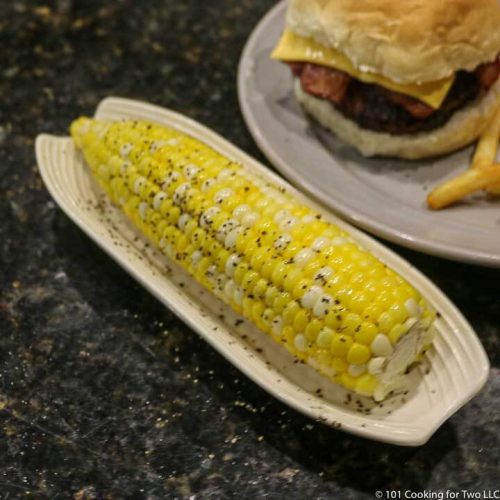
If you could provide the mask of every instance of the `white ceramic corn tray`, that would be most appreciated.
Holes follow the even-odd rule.
[[[149,245],[118,208],[114,207],[95,183],[70,138],[41,135],[36,140],[37,161],[45,184],[56,202],[76,224],[140,283],[242,372],[272,395],[296,410],[327,425],[368,438],[400,445],[414,446],[424,444],[440,425],[478,392],[488,378],[489,366],[486,354],[471,327],[446,296],[418,271],[385,247],[336,217],[297,191],[286,182],[211,130],[177,113],[141,102],[111,97],[101,102],[95,114],[96,118],[115,120],[126,118],[150,120],[179,130],[199,139],[229,158],[239,162],[265,179],[283,187],[300,201],[308,204],[323,214],[325,218],[341,227],[416,287],[441,314],[437,322],[438,335],[434,346],[428,353],[424,362],[411,371],[411,387],[406,393],[393,396],[380,405],[351,393],[333,383],[305,364],[298,363],[283,347],[234,312],[220,300],[214,297],[176,264]]]

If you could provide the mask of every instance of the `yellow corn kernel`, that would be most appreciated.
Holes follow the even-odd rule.
[[[343,321],[344,332],[353,335],[358,331],[362,323],[362,318],[358,314],[352,313],[348,313]]]
[[[407,332],[407,329],[403,324],[399,323],[392,328],[388,334],[388,336],[392,344],[395,345],[402,336]]]
[[[284,308],[280,307],[281,303],[278,304],[277,299],[280,294],[279,290],[276,287],[267,285],[269,286],[266,290],[264,299],[267,306],[274,308],[275,314],[280,314]],[[285,301],[283,307],[287,304]],[[283,301],[283,297],[281,300]]]
[[[339,357],[345,357],[351,346],[353,342],[352,338],[348,335],[340,333],[342,334],[336,334],[334,335],[330,349],[333,355]]]
[[[251,319],[256,323],[260,321],[262,317],[265,307],[263,303],[259,302],[255,302],[252,307],[251,314]]]
[[[283,284],[283,288],[287,291],[292,294],[296,286],[301,282],[303,274],[300,269],[295,268],[291,268],[288,266],[287,274],[284,280]],[[300,294],[294,298],[298,298],[302,295]]]
[[[354,387],[357,392],[363,395],[368,396],[372,396],[378,384],[378,380],[372,375],[367,372],[356,379],[356,382]]]
[[[282,333],[282,337],[285,339],[288,344],[292,345],[296,334],[294,330],[291,326],[287,325],[288,326],[283,327]]]
[[[358,331],[355,332],[355,338],[356,342],[367,345],[371,345],[376,336],[379,332],[376,326],[372,323],[366,322],[362,322]]]
[[[342,384],[343,385],[347,388],[351,390],[354,390],[357,385],[357,379],[348,374],[348,373],[344,372],[339,375],[339,379]]]
[[[347,356],[347,361],[352,364],[364,364],[370,359],[371,355],[371,351],[369,347],[363,344],[355,342],[350,346]]]
[[[334,330],[337,330],[340,326],[342,322],[342,315],[341,315],[339,310],[333,309],[329,311],[325,317],[325,325]]]
[[[286,292],[279,292],[278,288],[273,288],[277,291],[272,295],[275,295],[275,300],[274,298],[273,306],[277,314],[281,314],[292,300],[291,295]],[[267,300],[267,294],[266,297]]]
[[[293,320],[293,325],[294,329],[298,332],[304,332],[304,331],[309,323],[311,318],[311,316],[309,312],[303,309],[302,309],[298,311]]]
[[[292,295],[296,300],[301,298],[304,294],[312,285],[312,284],[311,280],[305,279],[300,279],[295,285],[292,291]]]
[[[331,328],[325,327],[320,330],[320,331],[316,339],[317,346],[323,349],[327,349],[331,346],[334,336],[334,332]]]
[[[247,317],[251,318],[253,322],[252,312],[254,301],[248,297],[244,297],[242,300],[242,306],[243,314]]]
[[[387,310],[389,311],[384,311],[379,317],[377,322],[379,327],[380,332],[384,333],[388,333],[393,327],[396,323],[396,320],[392,312],[393,311]]]
[[[264,299],[266,292],[266,291],[270,289],[267,281],[261,278],[259,278],[255,283],[252,293],[257,299]]]
[[[333,357],[331,362],[331,366],[335,371],[335,372],[340,374],[344,372],[348,369],[348,365],[344,358],[338,357]]]
[[[251,267],[258,272],[259,272],[265,262],[269,257],[269,253],[267,248],[258,248],[255,252],[251,259],[250,264],[251,262]]]
[[[269,258],[263,265],[261,269],[261,273],[262,277],[266,279],[270,279],[277,264],[277,262],[275,258]]]
[[[260,279],[258,273],[252,270],[248,270],[245,274],[242,279],[241,286],[243,290],[246,294],[253,294],[253,290],[256,284],[259,280]]]
[[[331,364],[332,358],[331,354],[328,349],[318,349],[316,355],[317,359],[321,366],[325,367],[329,367]]]
[[[371,303],[363,312],[363,318],[373,322],[378,321],[379,317],[385,312],[385,309],[381,306],[375,303]]]
[[[353,296],[349,302],[349,306],[350,310],[357,314],[362,314],[365,309],[369,306],[371,302],[369,297],[365,294],[360,293]]]
[[[274,285],[278,287],[281,287],[286,276],[287,272],[287,265],[283,263],[277,263],[277,265],[275,266],[271,276],[271,279]]]
[[[234,272],[234,279],[236,283],[241,284],[243,280],[244,277],[249,270],[250,269],[249,264],[243,261],[238,264]]]
[[[284,309],[282,315],[283,319],[285,323],[290,325],[293,324],[295,317],[299,311],[301,309],[299,305],[296,301],[291,301],[293,302],[288,302],[287,306]]]
[[[275,315],[274,311],[270,308],[265,308],[262,314],[262,320],[266,326],[266,328],[270,326],[275,316]]]
[[[318,319],[313,317],[304,330],[304,334],[306,337],[310,342],[314,342],[323,326],[323,323]]]

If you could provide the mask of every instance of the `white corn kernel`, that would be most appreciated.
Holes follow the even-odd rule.
[[[201,187],[201,191],[204,192],[208,191],[216,182],[216,179],[212,178],[207,178],[203,183]]]
[[[320,295],[314,304],[313,309],[313,315],[317,317],[322,318],[326,316],[331,307],[334,303],[333,299],[330,295],[324,294],[325,295]]]
[[[133,148],[133,145],[130,143],[124,143],[126,144],[122,144],[119,151],[120,156],[124,158],[129,156],[129,155]]]
[[[175,189],[173,197],[173,202],[177,205],[178,205],[182,202],[183,198],[187,192],[190,188],[191,187],[189,183],[183,183]]]
[[[144,177],[140,176],[135,181],[133,190],[135,194],[140,194],[142,189],[146,185],[147,181]]]
[[[311,286],[301,299],[301,304],[304,308],[308,309],[312,309],[317,301],[323,293],[323,289],[318,286]]]
[[[242,225],[248,228],[250,228],[256,223],[259,218],[259,214],[255,212],[249,212],[243,217],[242,221]]]
[[[305,352],[307,348],[307,341],[306,337],[302,334],[299,334],[295,336],[294,340],[294,344],[297,350],[301,352]]]
[[[229,188],[225,188],[220,190],[216,193],[214,197],[214,201],[218,204],[220,204],[226,199],[234,195],[234,191]]]
[[[331,242],[330,241],[328,238],[324,237],[319,237],[313,242],[312,247],[312,249],[316,251],[319,251]]]
[[[222,169],[217,176],[217,180],[220,181],[222,181],[230,177],[233,172],[232,170],[228,169]]]
[[[159,191],[155,196],[153,200],[153,208],[156,210],[160,210],[160,208],[164,200],[167,199],[167,195],[165,192],[161,191]]]
[[[229,232],[224,241],[224,245],[227,250],[234,250],[236,246],[237,237],[241,232],[241,228],[238,227]]]
[[[121,176],[125,176],[127,172],[131,165],[128,161],[126,161],[122,163],[120,167],[120,172]]]
[[[178,229],[179,228],[183,232],[188,222],[192,219],[190,215],[188,213],[185,213],[181,214],[177,222]]]
[[[373,357],[368,363],[368,372],[373,375],[376,375],[382,372],[385,364],[386,362],[386,358],[384,357]]]
[[[278,224],[279,224],[285,219],[290,217],[291,215],[289,211],[284,209],[277,212],[274,217],[274,221]]]
[[[199,263],[203,256],[202,252],[198,250],[195,250],[191,255],[191,262],[193,266],[195,266]]]
[[[149,205],[145,202],[141,202],[139,205],[138,209],[140,217],[144,220],[146,217],[148,206]]]
[[[212,223],[212,218],[220,212],[220,208],[218,207],[212,207],[203,212],[203,213],[200,218],[200,226],[204,229],[209,229]]]
[[[238,305],[241,305],[244,297],[244,293],[243,290],[239,287],[237,287],[234,292],[233,297],[234,302]]]
[[[243,220],[241,219],[251,210],[249,206],[245,204],[241,204],[234,208],[233,213],[232,212],[233,217],[239,220]]]
[[[285,249],[290,243],[292,240],[290,236],[286,234],[282,234],[274,241],[273,245],[276,250],[281,251]]]
[[[193,179],[200,170],[200,168],[196,165],[192,163],[189,163],[184,167],[183,172],[184,170],[184,174],[189,180]]]
[[[228,300],[231,300],[235,292],[236,288],[236,283],[231,279],[230,279],[225,283],[224,288],[224,294]]]
[[[293,257],[294,262],[299,268],[303,268],[311,259],[314,255],[314,253],[311,249],[307,248],[305,248],[301,250]]]
[[[326,266],[322,268],[314,275],[314,281],[322,282],[323,283],[327,281],[334,273],[333,269],[330,266]]]
[[[296,224],[298,222],[296,217],[292,216],[284,218],[280,223],[279,226],[282,231],[287,231],[293,228]]]
[[[176,172],[174,171],[170,171],[166,176],[164,180],[162,185],[162,189],[168,189],[172,184],[176,182],[180,179],[180,175]]]
[[[302,219],[301,219],[304,224],[308,224],[313,222],[317,219],[316,218],[314,215],[310,214],[302,217]]]
[[[230,277],[234,276],[234,274],[235,270],[239,263],[240,263],[241,259],[237,254],[231,254],[228,258],[225,265],[225,271],[226,275]]]
[[[348,241],[345,237],[337,237],[330,241],[330,243],[331,245],[336,246],[340,246],[345,244],[349,242]]]
[[[403,324],[406,331],[408,331],[419,321],[414,317],[410,317]]]
[[[393,348],[389,340],[386,335],[381,334],[377,334],[371,344],[371,350],[375,356],[388,356],[393,353]]]
[[[217,240],[221,243],[224,243],[227,236],[230,232],[239,226],[239,222],[234,219],[230,219],[221,224],[221,226],[217,229],[216,236]]]
[[[358,377],[367,371],[367,366],[364,364],[357,365],[353,364],[349,364],[347,372],[348,370],[349,375],[353,376],[354,377]]]
[[[409,315],[413,317],[418,317],[421,313],[420,307],[414,298],[409,298],[405,303],[405,307]]]
[[[216,285],[218,289],[222,291],[223,290],[225,285],[228,280],[227,276],[223,273],[219,273],[217,276],[216,281]]]
[[[281,316],[277,316],[273,318],[272,323],[271,330],[273,334],[277,336],[281,336],[283,327],[283,320]]]

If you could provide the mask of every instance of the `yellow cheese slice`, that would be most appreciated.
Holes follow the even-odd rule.
[[[286,29],[272,54],[271,58],[287,62],[308,62],[334,68],[340,70],[365,83],[377,84],[390,90],[413,97],[427,104],[435,109],[439,108],[447,95],[455,79],[455,75],[440,80],[418,84],[399,84],[377,74],[357,70],[346,56],[333,48],[328,48],[310,39],[301,37]]]

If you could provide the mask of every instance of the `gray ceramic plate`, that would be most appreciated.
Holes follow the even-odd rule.
[[[356,225],[386,239],[413,249],[451,259],[500,268],[500,200],[473,197],[459,205],[439,212],[430,212],[425,205],[426,195],[434,185],[466,168],[469,163],[472,148],[466,149],[442,158],[425,161],[397,161],[385,159],[366,159],[322,129],[308,120],[294,100],[290,70],[280,63],[269,59],[269,54],[276,43],[284,26],[285,2],[281,2],[264,17],[249,38],[240,62],[238,77],[239,100],[243,115],[252,135],[263,152],[282,174],[298,187],[306,191]]]

